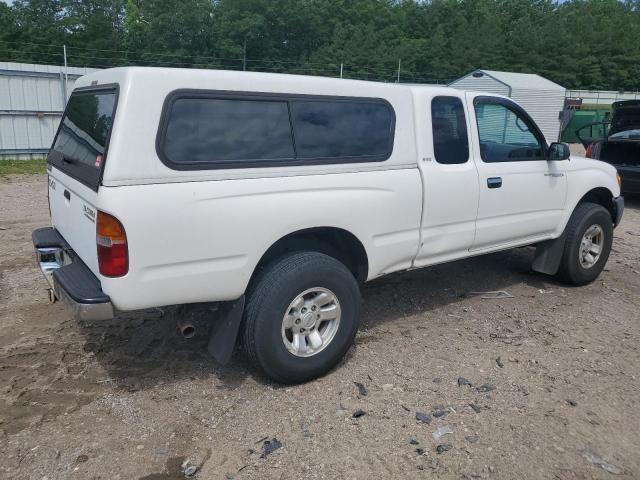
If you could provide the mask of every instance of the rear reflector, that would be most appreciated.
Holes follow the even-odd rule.
[[[590,144],[586,150],[585,155],[588,158],[593,158],[593,144]]]
[[[126,234],[123,226],[116,218],[103,212],[98,211],[97,218],[97,229],[96,234],[98,262],[100,273],[105,276],[110,277],[119,277],[128,273],[128,248]]]

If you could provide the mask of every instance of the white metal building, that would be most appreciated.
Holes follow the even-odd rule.
[[[476,70],[449,84],[450,86],[459,89],[484,92],[503,95],[511,98],[518,103],[530,114],[542,131],[548,142],[557,141],[559,137],[560,123],[560,115],[563,110],[566,90],[565,88],[551,81],[536,74],[528,74],[509,72],[502,72],[487,70]]]
[[[11,159],[41,157],[45,156],[50,147],[69,95],[77,78],[97,70],[86,68],[64,67],[58,66],[0,62],[0,159],[7,158]]]
[[[616,101],[631,100],[636,100],[640,99],[640,91],[633,92],[629,91],[609,91],[587,90],[567,90],[567,98],[582,100],[583,105],[587,104],[591,105],[595,104],[602,105],[610,105]]]

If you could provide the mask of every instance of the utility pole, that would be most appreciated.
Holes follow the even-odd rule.
[[[244,39],[243,50],[243,71],[246,71],[246,52],[247,40],[245,35]]]
[[[65,103],[66,105],[67,95],[67,86],[68,82],[67,69],[67,49],[66,45],[67,44],[63,45],[64,69],[64,87],[63,85],[64,93],[64,97]]]
[[[343,63],[341,63],[340,66],[340,77],[342,80],[343,76]]]
[[[397,82],[399,85],[400,81],[401,63],[401,59],[399,59],[398,62],[397,78]]]

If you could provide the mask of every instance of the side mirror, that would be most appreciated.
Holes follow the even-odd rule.
[[[555,142],[550,145],[548,152],[548,160],[553,161],[559,161],[566,160],[570,158],[570,149],[568,145],[564,143]]]

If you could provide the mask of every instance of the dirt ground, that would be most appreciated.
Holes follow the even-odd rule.
[[[570,288],[530,271],[533,249],[519,249],[383,278],[363,287],[364,314],[355,347],[332,373],[314,382],[285,388],[268,381],[236,352],[230,367],[216,366],[206,355],[206,337],[182,340],[170,320],[156,311],[124,316],[110,322],[81,324],[70,320],[60,304],[48,305],[44,280],[33,261],[30,231],[48,223],[45,176],[0,178],[0,477],[8,479],[181,479],[186,469],[200,479],[394,478],[499,479],[531,479],[640,478],[640,198],[628,198],[623,224],[615,231],[614,250],[603,275],[589,287]],[[513,298],[485,299],[468,295],[471,291],[506,290]],[[416,420],[416,411],[431,416],[430,424]],[[443,426],[453,431],[437,440],[433,436]],[[459,385],[459,376],[474,385]],[[366,413],[354,419],[357,409]]]

